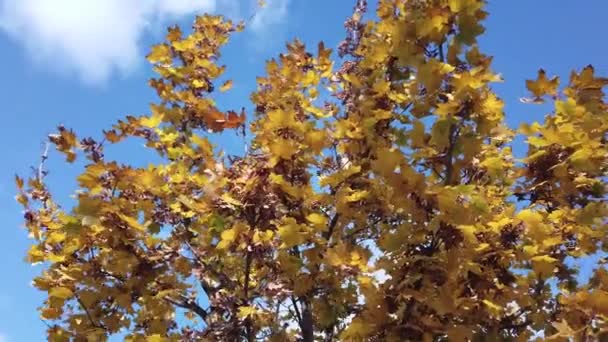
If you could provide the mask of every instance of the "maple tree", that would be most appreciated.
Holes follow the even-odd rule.
[[[129,341],[223,340],[228,341],[428,341],[529,340],[540,331],[550,340],[594,340],[606,337],[608,309],[608,272],[598,264],[589,283],[577,284],[577,269],[568,261],[608,250],[606,193],[608,109],[602,90],[608,79],[596,76],[591,65],[572,73],[567,86],[541,69],[536,79],[526,82],[533,102],[553,101],[554,109],[541,123],[525,124],[515,131],[505,124],[502,99],[489,87],[502,78],[491,69],[492,58],[479,50],[476,39],[484,32],[485,0],[379,0],[374,16],[360,0],[345,23],[348,36],[337,49],[337,57],[322,43],[310,53],[300,41],[289,42],[286,52],[266,63],[266,75],[258,78],[249,123],[244,110],[220,110],[211,97],[216,90],[229,92],[232,82],[216,84],[226,67],[219,64],[220,50],[234,32],[245,28],[219,16],[199,15],[188,35],[176,27],[169,28],[165,43],[154,46],[148,57],[158,76],[149,82],[160,98],[149,115],[125,118],[103,133],[103,140],[80,138],[63,126],[49,140],[72,163],[77,157],[89,160],[79,179],[75,206],[67,211],[55,202],[44,181],[44,166],[26,181],[17,176],[18,200],[25,208],[25,224],[34,242],[27,261],[47,265],[33,284],[49,294],[39,311],[52,341],[102,340],[122,331]],[[132,138],[143,139],[147,148],[158,153],[163,161],[144,169],[104,159],[104,146]],[[251,149],[243,156],[223,156],[209,140],[209,135],[229,129],[252,135]],[[529,150],[524,158],[516,160],[510,147],[517,136],[524,136]]]

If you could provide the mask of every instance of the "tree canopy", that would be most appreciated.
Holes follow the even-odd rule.
[[[187,34],[175,25],[147,57],[157,74],[149,83],[159,95],[148,116],[127,116],[95,137],[81,137],[62,125],[49,141],[70,162],[82,157],[88,162],[78,177],[75,206],[64,209],[46,186],[44,162],[28,180],[17,177],[18,201],[24,205],[25,226],[34,241],[26,260],[46,265],[33,284],[49,295],[39,309],[51,341],[102,341],[119,332],[127,341],[431,341],[530,340],[534,335],[556,340],[590,341],[608,337],[608,272],[598,263],[589,282],[577,283],[577,269],[570,261],[608,250],[606,191],[608,110],[603,91],[608,79],[595,75],[592,65],[573,72],[565,83],[541,70],[526,83],[531,104],[550,101],[554,108],[542,121],[512,129],[505,124],[504,103],[490,86],[503,80],[477,45],[487,13],[484,0],[378,0],[376,13],[367,13],[366,1],[358,0],[346,23],[346,37],[335,53],[321,42],[311,50],[298,40],[288,43],[285,52],[268,61],[251,99],[226,110],[217,107],[213,93],[229,91],[233,82],[217,82],[224,71],[219,52],[231,36],[246,28],[246,23],[235,24],[221,16],[199,15]],[[131,139],[143,141],[162,161],[144,168],[104,158],[104,147]],[[224,155],[208,138],[226,129],[251,136],[251,146],[243,156]],[[513,140],[522,136],[529,151],[523,159],[513,157]]]

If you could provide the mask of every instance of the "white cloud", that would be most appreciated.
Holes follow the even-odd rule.
[[[160,1],[156,1],[157,10],[161,13],[165,13],[171,15],[179,16],[203,10],[204,11],[210,12],[215,10],[216,5],[215,1],[211,0],[166,0]]]
[[[220,12],[237,19],[243,3],[255,4],[256,0],[0,0],[0,32],[4,32],[24,46],[30,59],[38,65],[48,69],[76,75],[87,84],[101,84],[114,74],[127,74],[143,61],[142,57],[145,51],[141,41],[145,33],[184,18],[205,12]],[[258,9],[249,26],[253,33],[260,41],[265,40],[272,27],[284,23],[287,15],[289,0],[267,0],[267,4],[264,8]]]
[[[269,31],[272,26],[282,24],[286,19],[288,12],[288,7],[290,0],[266,0],[266,5],[262,8],[258,8],[256,13],[252,20],[250,27],[258,33],[264,33]]]
[[[218,4],[235,5],[230,3],[238,0],[0,0],[0,28],[25,46],[30,57],[36,62],[50,68],[77,73],[84,82],[91,83],[102,83],[114,72],[127,73],[141,61],[142,49],[139,44],[145,31],[160,20],[173,19],[196,13],[215,11]]]

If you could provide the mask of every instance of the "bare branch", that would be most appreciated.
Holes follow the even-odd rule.
[[[248,293],[249,289],[250,275],[252,260],[252,253],[249,249],[246,254],[245,269],[244,292],[245,299],[247,303],[249,302]],[[247,318],[245,324],[247,340],[251,342],[251,341],[255,340],[255,336],[253,332],[251,323],[252,323],[250,318]]]
[[[44,169],[44,165],[46,162],[48,158],[48,154],[50,143],[46,141],[45,145],[44,150],[41,156],[41,161],[38,167],[37,172],[37,180],[41,183],[46,174],[46,172]]]
[[[328,226],[328,229],[324,235],[325,239],[328,240],[330,239],[337,224],[339,219],[340,215],[339,213],[336,213],[332,218]]]
[[[205,323],[209,313],[195,302],[194,300],[186,297],[182,295],[180,297],[180,301],[173,299],[167,296],[163,298],[164,300],[178,307],[190,310],[198,315]]]
[[[82,308],[85,312],[91,324],[92,325],[97,328],[100,328],[106,330],[105,326],[99,322],[95,320],[94,320],[92,315],[81,299],[78,295],[75,295],[75,297]]]

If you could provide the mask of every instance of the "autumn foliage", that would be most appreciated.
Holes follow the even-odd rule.
[[[379,0],[376,13],[366,13],[366,1],[359,0],[346,24],[347,37],[334,52],[322,43],[311,50],[294,40],[279,57],[269,60],[250,101],[224,111],[212,100],[215,92],[230,91],[232,83],[217,81],[226,68],[219,61],[221,47],[247,23],[236,25],[220,16],[200,15],[187,35],[177,27],[169,28],[165,43],[154,46],[148,56],[158,76],[149,82],[160,98],[145,117],[127,116],[96,138],[79,138],[71,129],[62,127],[49,140],[69,161],[86,158],[73,209],[59,207],[46,185],[44,164],[27,181],[17,177],[18,201],[25,206],[25,224],[34,242],[26,259],[46,266],[33,285],[49,295],[40,308],[40,316],[48,325],[49,341],[100,341],[119,333],[128,341],[467,341],[530,340],[535,334],[550,339],[588,341],[606,338],[608,310],[608,272],[597,264],[589,281],[578,284],[576,268],[571,261],[608,250],[606,193],[608,109],[602,89],[608,80],[597,76],[590,65],[572,73],[566,83],[541,71],[527,83],[530,104],[549,101],[555,105],[543,121],[511,129],[504,123],[503,102],[490,86],[502,80],[476,42],[487,14],[484,0]],[[104,158],[104,147],[130,139],[140,140],[163,160],[144,169]],[[252,138],[248,152],[240,156],[223,155],[208,137],[228,128]],[[519,135],[529,148],[525,159],[514,158],[511,147]]]

